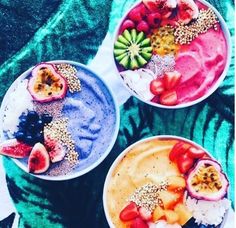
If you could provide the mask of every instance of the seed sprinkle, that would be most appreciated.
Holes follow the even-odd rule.
[[[79,78],[77,76],[77,72],[76,68],[69,64],[62,63],[64,64],[56,64],[56,67],[60,74],[61,73],[66,79],[68,84],[69,90],[72,93],[81,91],[81,84]]]
[[[177,26],[174,33],[175,39],[175,43],[184,44],[190,44],[190,42],[196,38],[199,35],[206,32],[211,28],[213,27],[216,31],[217,30],[217,26],[216,23],[218,23],[218,19],[216,15],[212,9],[208,9],[206,10],[201,10],[200,9],[198,18],[190,24],[189,25],[181,24],[177,25]]]
[[[67,128],[68,124],[68,118],[60,118],[54,120],[50,123],[45,126],[44,129],[44,134],[55,140],[60,141],[62,145],[66,146],[67,150],[66,156],[65,157],[70,163],[75,165],[78,161],[79,154],[75,151],[75,144],[70,133],[69,133]]]
[[[165,72],[169,72],[174,71],[175,63],[175,59],[174,55],[170,54],[163,56],[157,55],[153,55],[150,60],[146,66],[146,68],[152,70],[155,75],[156,76],[160,76],[164,74]]]
[[[161,199],[159,197],[159,193],[162,191],[167,190],[167,184],[166,182],[162,182],[158,185],[157,185],[149,183],[137,189],[134,193],[129,199],[129,201],[135,202],[138,206],[143,207],[149,211],[151,212],[155,209],[157,205],[161,205],[162,203]]]

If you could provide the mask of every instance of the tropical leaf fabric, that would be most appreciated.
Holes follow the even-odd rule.
[[[224,170],[228,175],[231,185],[229,196],[234,206],[234,41],[234,3],[230,0],[223,1],[217,0],[208,1],[215,6],[225,19],[230,30],[233,45],[232,60],[228,73],[223,83],[217,91],[206,100],[192,107],[176,110],[168,110],[151,107],[132,97],[120,108],[121,122],[119,134],[115,145],[111,152],[104,162],[91,172],[79,178],[61,182],[51,182],[40,180],[22,171],[9,159],[5,158],[4,163],[8,188],[13,201],[20,216],[19,227],[29,228],[48,227],[52,228],[69,227],[80,227],[84,228],[101,227],[108,227],[103,210],[102,195],[104,180],[110,166],[117,156],[129,145],[143,138],[155,135],[173,135],[182,136],[192,140],[206,148],[216,158],[221,162]],[[0,48],[1,52],[0,59],[0,98],[2,99],[6,91],[14,80],[25,70],[39,62],[60,59],[66,59],[81,62],[86,64],[94,57],[107,32],[113,34],[116,26],[123,13],[136,1],[118,0],[50,0],[20,1],[0,0]]]

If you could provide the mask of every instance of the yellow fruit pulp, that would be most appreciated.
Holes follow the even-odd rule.
[[[156,29],[152,30],[150,37],[151,41],[151,45],[153,49],[153,53],[161,56],[169,54],[171,54],[175,55],[177,52],[179,48],[179,45],[175,43],[174,28],[173,28],[169,26],[164,26],[166,27],[161,27],[158,29]]]

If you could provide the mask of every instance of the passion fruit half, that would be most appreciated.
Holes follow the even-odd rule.
[[[55,100],[61,99],[65,97],[67,90],[67,83],[63,76],[58,72],[57,73],[56,69],[53,64],[47,63],[39,63],[32,71],[32,76],[29,80],[28,85],[28,90],[35,101],[42,102],[40,103],[49,102]]]
[[[223,172],[221,167],[220,164],[213,160],[209,159],[202,159],[197,162],[197,163],[195,167],[190,171],[186,181],[187,185],[187,189],[190,195],[195,198],[197,199],[201,199],[211,201],[217,201],[221,199],[226,195],[229,184],[229,183],[226,176]]]

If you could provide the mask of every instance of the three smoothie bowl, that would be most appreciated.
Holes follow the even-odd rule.
[[[117,28],[114,44],[114,59],[119,75],[123,83],[132,95],[145,102],[156,107],[169,108],[180,108],[190,106],[204,100],[216,90],[226,75],[230,62],[231,50],[230,35],[225,22],[217,10],[204,0],[143,0],[134,5],[124,16]]]
[[[119,110],[111,91],[102,80],[93,72],[83,65],[72,61],[58,61],[41,63],[23,73],[11,86],[7,92],[3,100],[0,112],[1,128],[1,136],[0,153],[14,158],[16,164],[25,171],[35,175],[40,178],[50,180],[64,180],[74,178],[82,175],[90,171],[102,162],[110,151],[117,137],[119,126]]]

